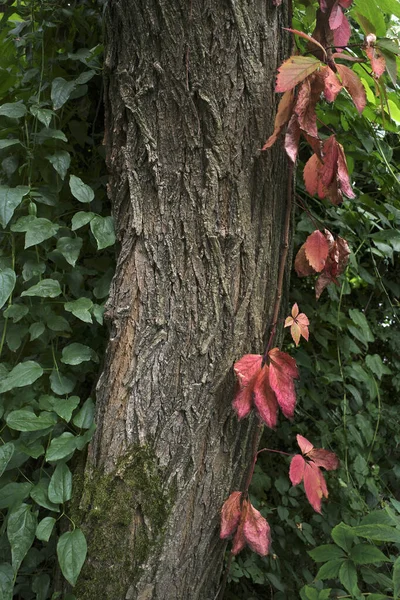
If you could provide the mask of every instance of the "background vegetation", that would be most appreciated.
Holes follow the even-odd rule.
[[[102,83],[102,1],[88,0],[71,2],[27,0],[4,6],[0,26],[0,306],[0,408],[2,420],[0,455],[0,599],[60,599],[57,562],[69,584],[74,584],[87,551],[84,535],[72,520],[70,501],[74,490],[72,473],[93,432],[93,392],[107,336],[102,319],[114,265],[114,233],[105,189],[106,181],[103,146]],[[392,55],[391,72],[385,76],[379,96],[367,65],[355,65],[367,90],[368,106],[360,118],[351,100],[342,93],[333,105],[322,104],[318,114],[328,136],[333,128],[346,153],[357,198],[338,207],[308,197],[298,177],[295,248],[315,229],[326,227],[349,241],[353,255],[338,288],[332,285],[315,301],[312,278],[298,279],[293,271],[291,298],[310,319],[310,341],[295,349],[287,342],[301,370],[295,423],[282,420],[273,438],[276,448],[288,451],[287,441],[300,432],[316,445],[334,450],[341,460],[340,471],[329,475],[330,496],[321,516],[312,511],[298,487],[292,488],[288,476],[289,459],[263,453],[258,462],[252,486],[252,502],[271,523],[273,542],[272,554],[264,558],[245,551],[232,563],[228,596],[231,600],[271,598],[275,600],[341,598],[382,600],[400,595],[400,448],[398,401],[400,386],[400,270],[396,258],[400,248],[400,217],[399,140],[400,106]],[[396,0],[358,1],[350,11],[353,29],[352,44],[362,44],[366,19],[374,23],[377,37],[398,38],[400,9]],[[316,2],[304,0],[295,4],[293,28],[312,33]],[[300,167],[308,159],[308,150],[302,149]],[[361,56],[359,46],[351,50]]]

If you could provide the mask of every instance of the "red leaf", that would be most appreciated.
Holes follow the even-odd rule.
[[[250,412],[252,407],[253,389],[253,385],[249,385],[244,388],[240,389],[237,393],[233,401],[233,407],[237,415],[239,420],[247,416]]]
[[[256,373],[260,370],[262,361],[262,355],[248,354],[245,355],[234,364],[234,370],[236,375],[238,379],[239,385],[242,387],[248,385],[250,381]]]
[[[233,540],[232,550],[231,550],[233,555],[237,555],[246,545],[246,537],[245,539],[243,528],[244,524],[244,520],[241,518],[239,525]],[[244,501],[243,504],[248,501]]]
[[[300,454],[296,454],[292,459],[290,464],[289,477],[293,486],[298,485],[303,480],[306,462]]]
[[[324,273],[321,273],[317,280],[315,284],[315,288],[316,298],[318,300],[322,292],[330,283],[335,282],[335,281],[329,273],[322,272]]]
[[[343,18],[340,27],[336,28],[333,32],[334,44],[336,48],[337,52],[341,53],[347,45],[351,36],[351,30],[349,22],[346,16],[343,15]]]
[[[303,176],[305,185],[307,192],[311,195],[315,195],[322,190],[322,182],[321,173],[323,168],[323,164],[318,158],[317,154],[313,154],[307,162],[304,168],[303,172]]]
[[[297,275],[300,277],[308,276],[314,274],[315,272],[309,264],[305,254],[305,245],[303,244],[297,254],[295,260],[295,264],[294,264]]]
[[[323,270],[329,251],[329,246],[327,241],[323,233],[317,230],[308,237],[304,245],[305,249],[305,254],[308,261],[310,265],[314,270],[315,272],[319,272]]]
[[[360,115],[364,109],[366,105],[366,94],[365,89],[361,81],[356,73],[349,68],[344,65],[337,64],[337,69],[342,81],[343,86],[347,90],[351,97]]]
[[[304,474],[304,487],[307,498],[315,511],[321,513],[321,501],[323,496],[327,497],[328,495],[325,482],[322,475],[317,466],[312,463],[306,463]],[[324,483],[321,486],[321,477]]]
[[[293,379],[299,377],[295,360],[287,354],[282,352],[277,348],[273,348],[268,354],[270,359],[269,374],[269,383],[276,395],[278,403],[284,415],[288,418],[293,418],[296,400],[295,388]]]
[[[287,154],[291,160],[295,163],[297,158],[299,142],[300,138],[300,128],[298,122],[297,116],[294,114],[289,122],[285,137],[285,142],[284,146]]]
[[[339,4],[344,8],[346,9],[350,7],[352,3],[353,0],[339,0]]]
[[[254,404],[261,418],[269,428],[275,428],[277,421],[277,414],[278,404],[274,393],[269,384],[269,369],[267,365],[265,365],[260,372],[256,380],[254,387]]]
[[[322,51],[325,57],[327,56],[325,48],[315,39],[311,36],[308,35],[301,31],[295,29],[287,28],[282,28],[284,29],[307,40],[311,43],[317,45]]]
[[[370,60],[373,73],[376,78],[378,78],[384,73],[386,66],[386,62],[385,58],[378,48],[372,46],[368,46],[364,49],[367,55]]]
[[[274,126],[274,130],[272,134],[268,139],[261,150],[265,150],[273,145],[282,131],[285,126],[290,119],[292,115],[294,102],[294,94],[293,90],[287,90],[283,95],[279,103],[275,119]]]
[[[324,153],[322,175],[322,181],[325,187],[329,187],[335,179],[337,171],[338,157],[338,144],[334,135],[332,135],[324,142],[323,149]]]
[[[305,455],[312,451],[314,447],[311,443],[311,442],[299,434],[296,436],[297,442],[303,455]]]
[[[322,73],[313,74],[303,82],[299,88],[297,100],[294,109],[294,111],[298,118],[298,122],[301,129],[314,137],[318,137],[318,132],[316,122],[316,116],[315,107],[320,98],[320,95],[324,88],[324,83]]]
[[[337,274],[339,275],[344,272],[344,271],[347,266],[349,259],[350,249],[346,240],[338,236],[336,242],[337,249],[338,253],[337,264],[338,262],[338,270]]]
[[[339,81],[337,76],[329,66],[327,66],[321,71],[324,79],[324,93],[325,97],[328,102],[333,102],[336,98],[339,92],[341,91],[342,87],[341,83]]]
[[[220,537],[224,539],[228,537],[233,534],[236,530],[238,526],[240,520],[241,510],[241,506],[240,501],[242,493],[235,490],[228,498],[223,505],[221,512],[221,526]]]
[[[325,468],[327,470],[337,470],[339,463],[337,456],[333,452],[323,449],[318,449],[314,448],[309,452],[307,454],[307,458],[313,461],[316,466]]]
[[[252,550],[262,556],[264,556],[268,554],[271,541],[269,524],[259,511],[257,510],[249,503],[246,518],[244,522],[243,531],[247,543]]]
[[[338,143],[338,153],[337,174],[339,187],[342,192],[349,198],[355,198],[355,194],[351,186],[348,171],[347,164],[344,152],[342,145]]]
[[[275,92],[284,92],[293,88],[321,66],[321,62],[314,57],[298,56],[292,56],[279,67]]]
[[[335,3],[332,8],[331,11],[329,18],[329,27],[333,30],[337,29],[341,25],[343,20],[343,16],[344,16],[341,8],[339,4],[339,2],[335,2]]]

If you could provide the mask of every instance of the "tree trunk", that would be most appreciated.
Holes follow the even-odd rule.
[[[110,339],[97,396],[97,430],[88,456],[81,507],[90,553],[76,592],[78,600],[213,600],[218,589],[226,543],[219,539],[219,514],[223,500],[244,481],[256,424],[254,416],[239,423],[231,407],[234,390],[233,363],[246,352],[262,352],[272,314],[281,248],[288,179],[287,161],[280,147],[263,154],[259,150],[272,129],[277,100],[274,91],[276,69],[285,53],[282,30],[287,21],[287,6],[276,8],[270,0],[109,0],[106,12],[106,56],[105,61],[106,149],[110,176],[109,187],[119,244],[119,258],[106,314],[110,323]]]

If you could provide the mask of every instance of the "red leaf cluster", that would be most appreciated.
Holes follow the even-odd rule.
[[[366,36],[365,44],[364,48],[367,55],[370,60],[373,74],[377,79],[383,74],[386,68],[386,61],[384,56],[380,50],[375,46],[376,38],[374,34],[371,33]]]
[[[315,285],[316,297],[319,298],[323,290],[332,282],[338,285],[337,277],[344,272],[348,262],[350,251],[347,241],[338,236],[336,241],[327,229],[323,233],[317,230],[312,233],[301,247],[296,256],[295,261],[295,268],[296,272],[299,277],[308,276],[316,273],[320,273]]]
[[[307,317],[304,313],[299,313],[299,309],[297,303],[295,303],[292,308],[291,315],[293,315],[286,318],[284,327],[291,327],[291,335],[297,347],[299,345],[300,337],[303,336],[308,342],[309,336],[309,331],[308,329],[309,321]]]
[[[231,494],[222,507],[221,516],[221,526],[220,537],[224,539],[234,534],[232,550],[232,554],[236,555],[247,545],[254,551],[263,557],[268,554],[271,541],[270,530],[269,524],[259,511],[254,508],[247,498],[242,498],[242,493],[237,491]]]
[[[234,369],[238,379],[239,389],[233,401],[233,406],[240,420],[248,415],[254,406],[260,417],[269,428],[275,428],[277,421],[278,405],[287,418],[293,418],[296,401],[294,381],[299,376],[295,360],[287,354],[274,347],[268,354],[269,365],[262,364],[264,358],[260,355],[247,354],[234,364]]]
[[[328,198],[333,204],[338,205],[343,201],[343,194],[350,198],[354,198],[355,195],[352,189],[349,177],[346,160],[343,148],[341,144],[337,142],[336,137],[333,135],[323,142],[321,153],[315,152],[307,162],[304,168],[303,176],[307,192],[311,195],[317,195],[321,198]]]
[[[294,456],[291,461],[289,475],[291,481],[293,485],[297,485],[303,481],[306,495],[311,505],[315,511],[321,513],[321,502],[323,497],[328,498],[328,492],[326,483],[320,468],[321,466],[327,470],[335,470],[338,466],[338,459],[334,453],[323,449],[316,449],[307,439],[300,435],[297,435],[297,441],[302,453]]]

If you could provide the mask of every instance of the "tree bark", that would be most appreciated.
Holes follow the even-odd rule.
[[[115,600],[212,600],[217,593],[226,543],[219,539],[219,514],[223,502],[245,480],[256,423],[254,416],[239,423],[231,408],[234,391],[233,362],[247,352],[262,353],[273,309],[284,224],[288,178],[287,162],[281,147],[262,154],[259,149],[272,130],[277,101],[274,91],[276,69],[287,51],[281,29],[287,22],[287,5],[276,7],[268,0],[110,0],[106,12],[105,102],[106,106],[106,153],[110,173],[109,188],[119,245],[119,255],[106,315],[110,324],[110,339],[104,367],[97,389],[97,430],[89,452],[81,504],[82,518],[89,545],[88,560],[76,591],[78,600],[104,598]]]

